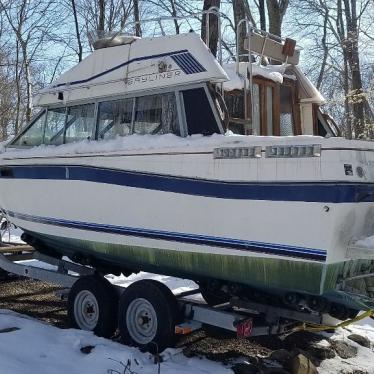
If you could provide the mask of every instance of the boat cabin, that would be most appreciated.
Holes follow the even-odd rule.
[[[262,60],[267,49],[262,46],[259,61],[219,64],[199,36],[192,33],[143,39],[119,35],[96,43],[96,50],[76,66],[65,73],[49,86],[39,92],[36,97],[36,102],[42,109],[29,124],[8,146],[13,147],[31,147],[41,145],[59,145],[85,140],[106,140],[133,134],[150,135],[171,133],[183,137],[195,134],[211,135],[215,133],[222,134],[229,130],[239,134],[277,136],[302,135],[313,135],[330,136],[339,135],[335,125],[318,108],[325,101],[313,85],[298,68],[294,57],[288,58],[280,65],[258,63]],[[268,53],[271,57],[284,45],[278,41],[277,47]],[[257,52],[249,48],[251,56]]]

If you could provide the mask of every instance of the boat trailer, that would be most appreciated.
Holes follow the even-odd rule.
[[[188,298],[201,292],[198,288],[174,295],[163,283],[147,279],[136,281],[126,288],[113,285],[103,276],[98,274],[94,268],[78,264],[62,259],[57,259],[41,253],[28,246],[14,246],[10,247],[0,247],[0,270],[7,273],[56,284],[64,287],[55,295],[68,301],[68,317],[72,327],[93,331],[99,336],[112,337],[118,327],[124,342],[158,352],[173,344],[175,334],[186,335],[204,326],[216,328],[234,333],[238,337],[245,338],[257,336],[285,334],[295,331],[300,325],[322,326],[323,320],[322,314],[315,312],[301,311],[244,300],[234,297],[225,304],[210,306],[201,301],[196,301]],[[38,260],[38,266],[17,262],[26,259]],[[151,342],[157,348],[152,348]]]

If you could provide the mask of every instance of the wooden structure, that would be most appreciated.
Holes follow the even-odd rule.
[[[29,260],[33,258],[34,248],[28,245],[20,245],[14,244],[6,245],[5,246],[3,242],[3,246],[0,247],[0,254],[2,254],[6,256],[10,261],[16,261]]]

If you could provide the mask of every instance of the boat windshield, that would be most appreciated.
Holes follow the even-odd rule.
[[[34,120],[31,121],[31,125],[16,138],[11,144],[13,146],[28,146],[30,147],[39,145],[43,143],[44,127],[45,122],[46,118],[46,110],[44,109],[38,113]]]
[[[92,139],[99,140],[112,139],[133,134],[146,135],[154,135],[171,134],[182,136],[197,134],[210,135],[214,133],[220,133],[219,118],[215,110],[214,104],[206,87],[202,87],[187,89],[177,92],[168,92],[137,97],[127,98],[63,107],[53,107],[40,113],[31,124],[9,145],[15,147],[21,146],[28,147],[44,144],[49,145],[57,145]]]

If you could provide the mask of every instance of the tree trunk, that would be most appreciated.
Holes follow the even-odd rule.
[[[209,19],[209,41],[208,46],[213,55],[217,56],[218,32],[218,23],[219,21],[217,16],[213,14],[210,14]],[[220,8],[220,0],[204,0],[203,11],[205,11],[212,7],[216,7]],[[207,37],[206,22],[207,17],[205,13],[202,18],[201,37],[203,41],[207,41]]]
[[[265,6],[265,0],[259,0],[259,6],[260,22],[260,26],[261,30],[266,31],[266,23]]]
[[[239,43],[236,47],[238,48],[239,56],[239,61],[248,61],[247,52],[244,47],[244,42],[247,35],[247,27],[246,23],[242,23],[239,29],[237,28],[239,21],[245,18],[246,18],[246,16],[244,0],[233,0],[233,5],[234,21],[236,34],[239,30],[239,35],[236,35],[239,42]]]
[[[343,61],[343,87],[345,98],[344,102],[345,116],[345,135],[348,139],[352,139],[353,133],[352,129],[351,112],[349,102],[349,73],[348,62],[347,51],[345,43],[345,28],[343,18],[342,4],[342,0],[337,0],[337,17],[336,19],[338,36],[342,47]]]
[[[74,19],[75,29],[77,39],[78,49],[78,59],[80,63],[82,60],[83,49],[81,41],[79,26],[76,8],[75,0],[71,0],[72,7]]]
[[[274,35],[281,36],[281,29],[283,18],[286,12],[287,8],[289,4],[289,0],[266,0],[268,12],[269,24],[269,32]]]
[[[177,15],[175,4],[175,0],[170,0],[172,12],[172,17],[176,17]],[[180,32],[180,27],[177,20],[175,19],[174,18],[174,22],[176,34],[179,34]]]
[[[346,136],[348,139],[352,139],[353,135],[352,124],[351,111],[349,103],[349,69],[346,55],[345,53],[343,57],[344,63],[343,85],[343,86],[345,98],[344,103],[346,121],[345,122],[346,132]]]
[[[139,0],[133,0],[134,8],[134,18],[136,23],[135,26],[135,32],[136,36],[142,37],[141,36],[142,34],[140,22],[139,4]]]
[[[19,133],[20,127],[20,117],[21,97],[20,74],[19,53],[19,43],[17,39],[16,46],[16,61],[15,68],[16,92],[17,96],[16,103],[16,108],[15,129],[15,134]]]
[[[353,124],[356,138],[364,136],[365,130],[365,122],[364,107],[363,92],[358,45],[358,26],[357,21],[356,0],[344,0],[345,14],[347,29],[347,37],[345,41],[345,44],[349,66],[351,71],[352,80],[351,86],[352,90],[350,94],[350,100],[352,105],[353,119]]]
[[[319,74],[316,85],[317,89],[320,89],[322,84],[323,79],[328,55],[327,36],[327,27],[329,15],[329,13],[327,9],[325,9],[324,20],[323,34],[321,42],[323,49],[323,58]]]
[[[99,0],[99,13],[98,26],[98,30],[100,31],[104,31],[105,27],[105,0]]]
[[[32,110],[33,106],[32,101],[32,87],[31,78],[30,67],[30,63],[28,55],[27,46],[24,42],[21,45],[24,63],[25,69],[26,91],[27,95],[26,116],[26,120],[28,123],[31,119],[32,115]]]

